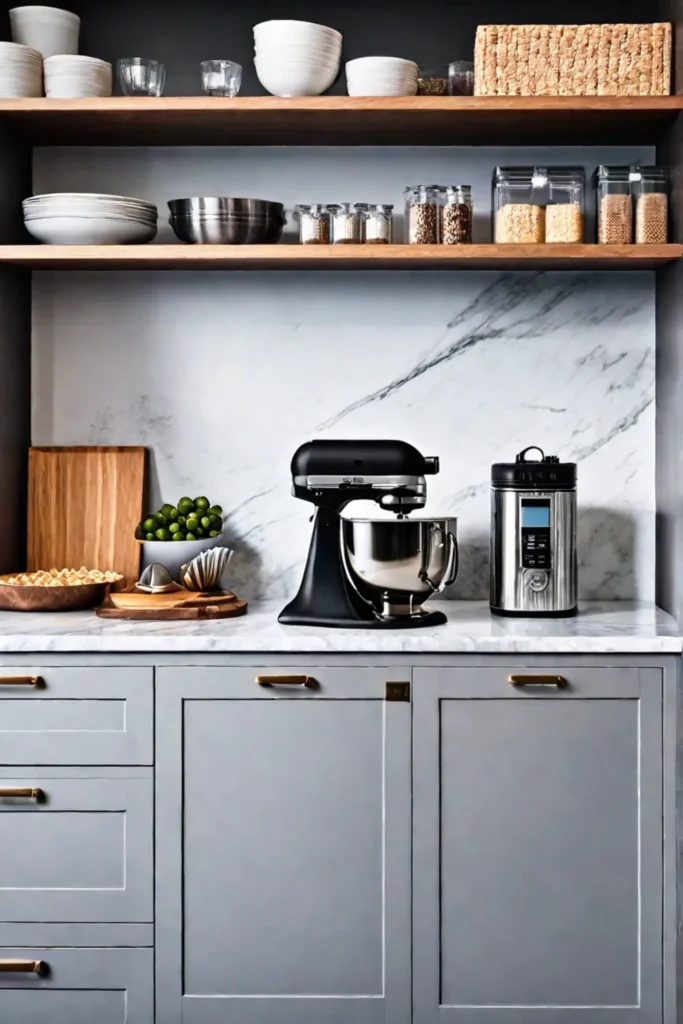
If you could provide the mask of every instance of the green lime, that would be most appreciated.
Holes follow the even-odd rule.
[[[210,508],[210,503],[208,499],[204,496],[200,496],[195,499],[195,505],[197,509],[202,510]]]
[[[165,524],[166,520],[165,516],[160,512],[156,512],[153,517],[157,525],[157,526]]]
[[[214,538],[219,536],[219,531],[215,530],[211,530],[209,534],[209,537]]]
[[[195,531],[199,525],[199,520],[194,516],[189,516],[186,521],[186,526],[188,531]]]
[[[161,514],[167,519],[171,517],[171,513],[175,507],[168,503],[165,503],[160,510]]]
[[[196,541],[197,539],[196,535],[192,532],[188,532],[186,535],[186,540],[191,541]]]
[[[223,512],[223,508],[219,505],[214,505],[210,507],[209,512],[210,516],[212,514],[222,518]]]
[[[162,541],[167,541],[170,536],[169,532],[166,528],[162,527],[156,530],[156,536],[157,540]]]
[[[216,529],[222,525],[222,521],[221,517],[215,514],[210,514],[209,519],[211,528]]]
[[[172,535],[172,540],[175,541],[183,541],[186,539],[186,535],[181,531],[177,532]]]
[[[183,514],[179,514],[177,518],[177,522],[180,526],[184,526],[186,523],[186,518]]]
[[[179,510],[175,507],[171,507],[171,508],[168,514],[168,518],[172,521],[176,521],[179,516]]]
[[[173,535],[181,531],[181,526],[176,522],[171,522],[169,526],[169,532]]]
[[[177,506],[180,513],[186,515],[194,509],[194,503],[191,498],[187,497],[183,497],[178,501]]]
[[[201,525],[204,529],[209,529],[211,525],[211,522],[209,517],[207,516],[203,516],[200,521]]]
[[[147,532],[146,535],[145,539],[148,541],[153,541],[157,538],[155,538],[155,533],[153,532]]]
[[[151,532],[155,530],[157,526],[156,520],[152,515],[143,521],[142,525],[142,529],[146,532]]]

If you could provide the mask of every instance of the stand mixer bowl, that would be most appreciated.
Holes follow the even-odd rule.
[[[425,614],[421,607],[428,597],[439,592],[456,580],[458,569],[458,554],[455,519],[345,519],[341,519],[341,544],[344,567],[350,583],[381,617],[412,616]]]

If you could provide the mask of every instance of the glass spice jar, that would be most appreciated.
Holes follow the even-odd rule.
[[[300,243],[305,245],[318,244],[329,244],[330,238],[330,218],[323,204],[314,204],[308,205],[300,204],[295,209],[295,215],[299,222],[299,236]]]
[[[374,204],[369,206],[365,222],[365,243],[370,244],[391,244],[393,240],[393,205]]]
[[[643,167],[632,167],[630,175],[631,189],[635,205],[635,243],[640,244],[666,244],[668,237],[669,176],[665,167]]]
[[[457,244],[466,244],[472,242],[472,203],[471,186],[467,185],[444,186],[441,190],[440,213],[440,228],[439,239],[442,244],[450,245]]]
[[[631,244],[633,240],[633,201],[629,168],[625,166],[611,166],[601,165],[596,169],[593,180],[596,189],[597,203],[598,242],[602,244]]]
[[[361,239],[361,223],[359,215],[352,209],[350,202],[340,204],[331,204],[326,207],[330,217],[330,240],[332,244],[359,244]]]
[[[366,239],[366,224],[370,205],[366,203],[354,203],[354,209],[358,222],[358,242],[362,244]]]
[[[448,84],[447,69],[439,70],[433,67],[420,67],[418,72],[417,95],[445,95],[447,92]]]
[[[449,64],[448,75],[448,95],[474,95],[474,63],[467,61],[456,61]]]
[[[404,191],[405,207],[406,240],[410,244],[433,244],[438,242],[439,212],[439,186],[410,186]]]

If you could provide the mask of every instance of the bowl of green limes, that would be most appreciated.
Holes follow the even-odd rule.
[[[136,538],[141,542],[143,551],[143,568],[155,563],[159,563],[167,567],[175,579],[179,580],[180,568],[202,552],[216,546],[222,546],[223,522],[223,508],[219,505],[213,504],[204,496],[193,498],[182,496],[175,505],[164,503],[158,511],[145,516],[137,527]]]

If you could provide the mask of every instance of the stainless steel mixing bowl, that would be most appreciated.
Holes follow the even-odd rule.
[[[286,221],[283,204],[259,199],[208,197],[197,197],[170,201],[168,205],[171,212],[169,222],[175,234],[181,241],[191,244],[224,244],[229,245],[252,244],[273,244],[279,241]]]
[[[341,519],[341,544],[345,568],[350,581],[364,599],[372,603],[376,610],[385,616],[421,614],[421,605],[431,595],[439,592],[456,580],[458,570],[457,519],[415,519],[411,518],[390,520]]]

